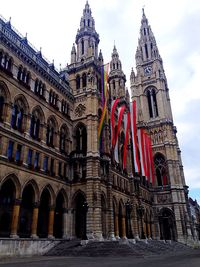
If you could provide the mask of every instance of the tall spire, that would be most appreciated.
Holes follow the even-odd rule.
[[[76,37],[77,51],[77,62],[82,61],[90,57],[94,57],[98,58],[98,52],[99,36],[95,29],[95,22],[93,17],[92,16],[92,12],[90,7],[88,1],[86,1],[85,7],[83,10],[83,14],[81,18],[80,24],[80,28],[77,33]]]
[[[156,59],[160,59],[160,57],[156,42],[156,41],[150,26],[148,23],[148,20],[146,16],[143,7],[142,12],[142,17],[140,31],[140,36],[138,41],[138,45],[136,53],[136,64],[139,65],[143,63],[151,61]]]
[[[121,61],[120,61],[118,52],[116,48],[115,43],[114,46],[113,51],[111,55],[112,59],[110,63],[110,69],[109,80],[111,91],[111,97],[114,98],[119,96],[121,97],[125,97],[125,87],[126,77],[122,70],[122,66]]]

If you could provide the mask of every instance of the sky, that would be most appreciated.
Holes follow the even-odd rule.
[[[111,54],[115,43],[122,63],[122,67],[127,78],[127,82],[126,86],[129,87],[129,79],[132,66],[135,70],[135,54],[138,40],[143,6],[148,19],[157,42],[158,48],[163,61],[168,84],[172,108],[174,123],[177,127],[178,132],[177,134],[182,155],[186,183],[189,187],[190,191],[189,195],[200,203],[200,87],[200,14],[200,1],[198,0],[123,0],[89,0],[89,2],[95,22],[96,31],[100,34],[100,40],[99,49],[102,49],[105,64],[111,60]],[[54,64],[58,69],[63,68],[70,62],[70,57],[72,45],[75,41],[75,36],[80,25],[80,21],[86,0],[28,0],[7,0],[5,1],[1,0],[1,14],[7,21],[11,16],[11,24],[24,36],[27,34],[28,41],[38,50],[41,48],[42,53],[51,63],[54,59]]]

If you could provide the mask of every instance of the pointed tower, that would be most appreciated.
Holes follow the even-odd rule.
[[[101,165],[101,162],[98,135],[98,131],[100,115],[102,111],[101,92],[102,79],[100,66],[103,66],[103,56],[101,50],[98,54],[99,36],[95,29],[95,22],[89,5],[87,0],[80,23],[80,28],[76,34],[75,43],[72,48],[71,55],[71,63],[67,66],[66,71],[69,76],[69,83],[73,94],[74,108],[71,115],[73,131],[73,150],[70,156],[71,167],[72,184],[78,182],[81,189],[83,189],[89,208],[87,212],[87,227],[85,224],[84,229],[87,229],[87,239],[102,239],[101,213],[101,209],[99,208],[101,204],[101,195],[99,190],[101,181],[100,172],[100,166],[109,166],[109,159],[105,159]],[[108,132],[108,124],[105,123],[105,131]],[[80,203],[76,205],[84,206]],[[77,237],[79,234],[77,231]],[[106,143],[105,139],[104,146]]]
[[[112,59],[110,63],[110,67],[109,82],[110,87],[111,91],[111,98],[114,99],[118,97],[125,97],[125,87],[126,77],[122,70],[122,66],[121,62],[119,58],[119,54],[118,53],[115,44],[111,55]]]
[[[188,215],[186,200],[187,196],[187,188],[185,181],[178,142],[176,136],[176,128],[173,123],[172,113],[169,96],[169,91],[161,57],[159,53],[155,38],[147,19],[143,8],[143,13],[141,23],[139,40],[135,58],[136,60],[136,75],[132,69],[130,80],[132,99],[136,99],[138,110],[138,127],[146,128],[150,135],[152,140],[155,171],[155,185],[153,185],[156,212],[155,216],[159,231],[157,232],[158,238],[175,239],[183,242],[191,236],[190,228],[187,219],[187,224],[185,224],[185,219]],[[165,220],[165,215],[168,219]]]
[[[98,52],[99,36],[95,29],[95,22],[92,16],[92,13],[89,5],[87,0],[85,7],[83,11],[83,15],[80,22],[80,28],[77,33],[76,37],[77,53],[77,60],[78,62],[82,61],[82,62],[87,58],[92,57],[92,56],[96,58],[98,57]]]

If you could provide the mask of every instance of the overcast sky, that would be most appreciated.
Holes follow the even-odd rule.
[[[182,157],[186,181],[190,188],[190,196],[197,199],[200,204],[200,81],[200,1],[198,0],[123,0],[88,0],[92,10],[92,14],[95,20],[96,30],[100,36],[100,42],[99,46],[102,50],[105,63],[110,61],[114,43],[115,42],[120,58],[122,62],[122,66],[127,78],[127,86],[129,86],[129,79],[131,67],[135,67],[135,53],[138,39],[143,7],[156,39],[160,54],[163,60],[166,75],[168,80],[174,123],[177,126],[179,143],[182,153]],[[86,0],[36,0],[32,1],[22,0],[2,0],[0,7],[2,16],[8,20],[11,16],[11,24],[24,36],[27,32],[28,39],[38,50],[42,47],[42,54],[50,61],[54,60],[56,68],[65,67],[70,61],[70,56],[72,45],[75,41],[75,37],[80,24],[80,20]]]

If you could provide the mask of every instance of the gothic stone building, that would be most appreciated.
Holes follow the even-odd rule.
[[[101,93],[101,79],[100,66],[104,65],[102,53],[98,51],[99,38],[88,2],[84,9],[80,24],[71,53],[71,62],[66,68],[59,72],[45,60],[40,51],[36,51],[27,40],[14,29],[10,22],[0,18],[0,238],[52,238],[109,240],[141,238],[168,239],[186,242],[191,238],[191,224],[188,209],[187,187],[185,182],[179,147],[173,122],[167,81],[156,41],[143,11],[139,39],[136,55],[136,74],[131,71],[131,99],[136,99],[138,108],[138,128],[144,127],[151,137],[153,145],[153,154],[156,179],[155,184],[147,181],[140,175],[135,175],[130,140],[128,145],[126,170],[122,168],[122,151],[125,133],[123,122],[120,130],[118,146],[119,155],[119,165],[113,159],[113,154],[110,148],[110,108],[112,99],[120,97],[120,103],[125,104],[128,110],[130,102],[128,91],[125,87],[126,77],[122,70],[122,66],[116,47],[113,49],[108,80],[109,84],[109,99],[107,109],[107,118],[103,130],[103,147],[99,148],[97,129],[102,112]]]

